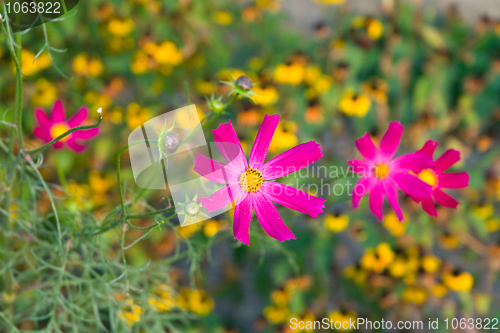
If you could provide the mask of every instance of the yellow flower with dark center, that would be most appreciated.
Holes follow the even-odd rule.
[[[216,220],[207,220],[209,221],[205,221],[203,231],[206,237],[213,237],[221,228],[221,222],[220,222]]]
[[[344,230],[348,226],[349,222],[349,217],[346,215],[333,215],[329,214],[325,217],[324,221],[324,225],[330,230],[335,233],[338,233]]]
[[[259,85],[255,85],[252,89],[256,94],[250,96],[255,103],[260,105],[267,106],[275,104],[278,100],[278,93],[276,89],[272,86],[269,85],[264,87]]]
[[[336,331],[345,332],[350,332],[351,330],[350,326],[351,327],[349,323],[357,320],[357,314],[353,311],[333,311],[328,314],[328,318],[334,322],[338,322],[342,324],[340,324],[340,329],[336,329]]]
[[[124,37],[130,34],[134,28],[135,25],[133,20],[129,18],[121,20],[122,19],[115,18],[111,20],[108,23],[107,27],[109,32],[115,36]]]
[[[406,230],[408,224],[408,220],[406,215],[405,217],[405,221],[404,222],[400,222],[394,212],[390,212],[390,213],[384,216],[383,221],[382,223],[385,228],[387,228],[392,235],[397,237],[403,235]]]
[[[450,290],[457,291],[468,291],[472,288],[474,280],[471,274],[457,270],[456,270],[451,273],[445,273],[443,276],[443,282]]]
[[[427,292],[422,288],[418,286],[411,286],[409,287],[408,287],[403,291],[402,298],[403,301],[408,303],[421,304],[427,299]]]
[[[130,66],[132,72],[137,75],[143,74],[148,72],[152,67],[150,60],[150,58],[147,53],[141,50],[138,51],[133,54],[133,59]]]
[[[201,316],[205,316],[209,314],[212,310],[214,306],[214,301],[204,290],[198,289],[181,288],[179,295],[176,300],[176,302],[180,308],[194,313]]]
[[[218,11],[214,13],[213,19],[217,24],[226,26],[232,23],[233,17],[230,12],[224,11]]]
[[[144,47],[144,49],[149,55],[153,57],[158,64],[166,66],[169,68],[179,65],[183,61],[183,57],[181,53],[175,44],[169,41],[165,41],[158,45],[151,42],[146,44]]]
[[[340,100],[339,107],[340,111],[349,116],[365,117],[371,106],[370,98],[364,94],[357,95],[352,89],[348,89],[343,95]]]
[[[366,248],[365,253],[360,262],[362,267],[366,269],[371,270],[377,273],[380,273],[390,265],[394,259],[395,255],[391,249],[388,243],[380,243],[375,249],[371,248]]]
[[[437,257],[432,255],[427,255],[422,258],[422,267],[426,272],[430,273],[434,273],[439,268],[441,264],[441,260]]]
[[[299,85],[303,81],[305,74],[305,66],[298,62],[293,62],[289,64],[279,64],[275,69],[273,77],[275,82],[283,84]]]
[[[271,293],[271,299],[277,306],[282,307],[286,306],[287,303],[290,299],[291,293],[286,289],[278,289],[280,290],[276,290]]]
[[[271,306],[267,306],[264,310],[264,315],[270,323],[277,324],[284,322],[288,319],[289,315],[289,311],[287,307],[281,307],[273,305],[269,305]]]
[[[119,316],[127,325],[132,326],[137,322],[140,321],[140,316],[142,312],[142,310],[140,306],[136,305],[132,299],[128,299],[125,303],[125,306],[118,313]]]
[[[298,139],[295,134],[297,131],[297,124],[291,121],[283,121],[285,122],[280,122],[276,130],[272,139],[269,147],[269,151],[273,153],[277,153],[291,148],[298,144]]]
[[[55,85],[49,81],[44,78],[41,78],[36,81],[36,91],[32,98],[32,103],[37,106],[48,106],[53,104],[57,98],[58,91]]]
[[[362,84],[362,88],[372,100],[379,104],[387,104],[387,93],[389,88],[388,84],[384,81],[379,79],[373,79]]]
[[[431,290],[432,294],[439,298],[442,298],[447,293],[447,289],[444,285],[439,283],[439,284],[434,285]]]
[[[35,54],[25,49],[21,49],[21,66],[23,74],[29,76],[33,75],[42,70],[50,66],[52,62],[49,54],[44,52],[35,59]],[[13,63],[11,63],[15,72],[16,69]]]
[[[443,233],[439,239],[440,240],[440,244],[445,248],[449,249],[453,249],[457,247],[459,243],[458,239],[453,235],[448,233]]]
[[[479,218],[484,220],[492,216],[494,211],[493,208],[493,206],[489,204],[484,204],[486,205],[482,205],[474,206],[472,210],[475,216]]]

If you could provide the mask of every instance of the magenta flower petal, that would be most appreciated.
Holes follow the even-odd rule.
[[[420,198],[426,198],[430,196],[432,190],[432,186],[426,183],[417,177],[408,173],[400,173],[393,175],[393,179],[396,183],[399,188],[408,195]]]
[[[374,186],[375,186],[376,182],[372,177],[362,177],[355,186],[353,190],[352,197],[352,204],[353,208],[358,208],[359,202],[362,197],[366,195],[366,193],[370,192]]]
[[[404,127],[398,122],[391,122],[387,131],[383,137],[380,144],[380,152],[382,153],[382,157],[385,161],[389,160],[393,158],[399,146],[401,138],[403,133]]]
[[[228,163],[232,163],[241,171],[245,171],[248,167],[247,161],[244,153],[238,138],[234,129],[230,121],[229,123],[221,124],[217,129],[212,131],[215,141],[221,153]]]
[[[460,160],[460,152],[456,150],[452,149],[449,149],[435,161],[435,166],[436,164],[435,170],[439,173],[443,172]]]
[[[428,155],[432,157],[438,144],[438,141],[428,140],[421,149],[417,151]]]
[[[437,211],[433,200],[431,196],[428,197],[424,199],[421,199],[422,205],[423,210],[428,214],[431,216],[433,216],[437,217]]]
[[[393,180],[389,179],[386,179],[382,184],[384,191],[384,192],[387,197],[389,202],[394,210],[395,213],[399,221],[404,221],[404,217],[398,202],[398,192],[397,187]]]
[[[45,142],[49,142],[51,139],[50,133],[45,129],[40,127],[35,127],[34,130],[34,135]]]
[[[467,187],[469,182],[469,175],[465,172],[461,172],[457,173],[449,173],[441,174],[439,177],[439,187],[441,188],[445,188],[454,189]]]
[[[84,122],[88,115],[88,110],[86,107],[82,107],[68,122],[68,124],[71,128],[79,126]]]
[[[208,212],[216,211],[224,207],[237,199],[240,195],[242,191],[241,186],[237,183],[236,183],[225,186],[217,191],[207,198],[199,198],[198,200],[202,203],[203,207],[207,208]]]
[[[71,149],[76,152],[79,153],[86,149],[86,146],[80,144],[76,142],[74,138],[70,137],[67,139],[66,143],[70,149]],[[61,148],[64,146],[62,142],[60,141],[55,144],[57,144],[61,143]],[[54,146],[55,147],[57,145],[54,145]]]
[[[264,182],[262,188],[263,193],[272,201],[278,204],[311,216],[317,218],[319,213],[323,213],[325,199],[313,196],[305,192],[286,185],[275,182]]]
[[[240,203],[235,206],[234,213],[233,233],[236,239],[247,245],[251,244],[250,243],[249,231],[252,215],[252,209],[253,205],[252,201],[253,197],[252,195],[247,195],[243,194],[244,198]]]
[[[197,156],[194,160],[194,171],[201,175],[203,177],[217,183],[224,184],[228,184],[230,178],[235,181],[237,181],[237,176],[232,172],[231,172],[230,168],[226,168],[226,165],[220,162],[211,159],[197,152]]]
[[[286,151],[267,162],[260,170],[263,174],[265,180],[272,180],[281,177],[299,170],[315,162],[323,156],[319,144],[314,141],[310,141],[299,145]]]
[[[348,164],[350,164],[351,168],[354,173],[368,174],[371,170],[371,163],[365,160],[355,159],[348,161]]]
[[[356,141],[356,146],[363,157],[368,160],[372,160],[375,156],[377,152],[378,151],[369,134],[367,132],[364,136],[357,140]]]
[[[261,192],[253,194],[253,205],[258,219],[263,228],[268,235],[280,241],[283,241],[292,239],[296,239],[295,235],[293,234],[283,221],[276,208],[273,204],[265,194]]]
[[[91,128],[93,129],[82,130],[78,130],[70,134],[73,138],[85,140],[91,139],[95,137],[99,134],[99,128]]]
[[[47,129],[51,127],[52,123],[52,122],[45,112],[41,109],[37,109],[35,112],[35,116],[38,122],[42,129]]]
[[[369,204],[370,208],[373,213],[378,219],[380,222],[382,219],[382,214],[383,216],[382,210],[384,198],[383,193],[382,185],[380,184],[376,184],[372,189],[370,192],[369,199]]]
[[[55,104],[52,111],[52,118],[54,123],[56,123],[65,122],[66,118],[65,116],[65,112],[63,104],[61,100],[57,100],[55,103]]]
[[[276,114],[271,116],[266,115],[260,127],[249,157],[249,164],[250,168],[259,168],[263,165],[272,139],[279,122],[280,116]]]
[[[391,167],[394,168],[404,169],[413,171],[414,173],[418,173],[424,169],[430,168],[434,168],[435,164],[432,159],[432,157],[428,155],[421,152],[417,152],[415,153],[403,155],[394,159],[391,164]]]
[[[437,202],[441,205],[445,207],[451,208],[455,208],[458,206],[459,202],[449,195],[443,191],[439,189],[436,189],[433,191],[433,195]]]

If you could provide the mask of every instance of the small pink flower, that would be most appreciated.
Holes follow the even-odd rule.
[[[440,204],[445,207],[452,208],[456,208],[459,202],[452,197],[441,190],[442,188],[449,189],[454,189],[467,187],[469,182],[469,176],[466,172],[452,173],[444,173],[447,169],[460,160],[460,152],[453,149],[449,149],[438,158],[435,162],[435,167],[421,170],[413,170],[417,175],[421,179],[432,186],[432,192],[428,197],[424,198],[411,197],[415,202],[422,202],[422,207],[430,216],[437,216],[437,213],[433,198]],[[426,154],[432,158],[435,150],[438,144],[436,141],[428,140],[418,152]]]
[[[34,135],[40,139],[47,143],[56,138],[70,129],[82,125],[88,114],[88,108],[82,107],[68,122],[66,119],[64,107],[61,101],[57,100],[52,110],[51,118],[50,119],[42,109],[38,109],[34,112],[39,125],[40,126],[34,128]],[[76,140],[88,140],[93,138],[98,135],[99,128],[91,128],[93,129],[75,131],[54,144],[53,147],[57,149],[62,149],[66,143],[70,149],[76,152],[81,152],[87,147],[81,144]]]
[[[224,164],[210,159],[198,153],[195,162],[194,170],[207,179],[218,183],[227,185],[213,194],[208,198],[200,198],[201,204],[211,212],[218,210],[235,201],[233,232],[236,238],[248,246],[250,241],[249,230],[253,208],[260,223],[268,235],[278,240],[283,241],[296,238],[283,221],[273,202],[301,212],[314,217],[323,212],[324,204],[324,199],[312,196],[305,192],[276,182],[271,181],[306,167],[319,159],[323,156],[319,145],[314,141],[301,144],[283,153],[264,163],[270,143],[280,119],[279,115],[266,116],[261,125],[251,151],[248,163],[231,122],[220,125],[218,129],[213,130],[214,139],[218,147],[228,164]]]
[[[398,188],[412,197],[425,198],[430,195],[432,187],[414,175],[410,171],[419,172],[424,169],[433,168],[434,164],[430,156],[420,152],[404,155],[393,159],[399,146],[404,128],[399,122],[391,122],[387,131],[381,141],[379,149],[373,143],[368,133],[356,141],[356,145],[364,160],[354,159],[348,162],[355,172],[363,175],[354,188],[352,198],[352,204],[354,208],[358,208],[359,201],[365,194],[369,193],[369,206],[378,219],[382,219],[382,209],[385,195],[387,197],[397,216],[400,221],[404,220],[403,214],[398,203]]]

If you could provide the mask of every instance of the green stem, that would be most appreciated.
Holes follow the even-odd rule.
[[[100,117],[97,123],[93,125],[80,126],[72,128],[59,136],[55,138],[41,147],[33,150],[27,151],[25,152],[28,154],[33,154],[40,153],[42,152],[70,134],[78,130],[84,130],[99,127],[102,121],[102,117]]]

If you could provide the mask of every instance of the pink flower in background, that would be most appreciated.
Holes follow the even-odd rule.
[[[84,107],[79,110],[69,121],[66,121],[66,117],[64,107],[61,101],[57,100],[52,110],[51,118],[50,119],[42,109],[38,109],[34,112],[39,125],[40,126],[34,128],[34,135],[46,143],[61,135],[70,129],[82,125],[88,114],[88,109]],[[71,149],[76,152],[82,152],[86,147],[78,142],[80,140],[88,140],[94,138],[99,133],[99,128],[91,128],[93,129],[75,131],[54,144],[53,147],[57,149],[63,148],[65,144]]]
[[[373,213],[381,220],[384,197],[387,197],[397,216],[400,221],[404,220],[403,214],[398,203],[398,189],[413,197],[420,198],[427,198],[430,194],[433,187],[409,172],[419,172],[425,169],[433,168],[434,164],[430,156],[421,152],[404,155],[393,159],[399,146],[404,128],[399,122],[391,122],[387,131],[381,141],[379,149],[375,146],[368,133],[356,141],[356,145],[364,160],[354,159],[348,162],[356,173],[363,175],[354,188],[352,198],[352,204],[354,208],[358,208],[359,201],[365,194],[369,193],[369,206]]]
[[[433,187],[430,195],[424,198],[412,197],[414,201],[422,203],[422,207],[430,216],[437,216],[436,208],[433,199],[442,206],[450,208],[456,208],[459,202],[449,195],[442,191],[442,188],[449,189],[454,189],[467,187],[469,182],[469,176],[466,172],[452,173],[444,173],[447,169],[460,160],[460,152],[453,149],[449,149],[436,160],[434,168],[426,168],[422,170],[411,169],[421,179]],[[428,140],[418,152],[426,154],[432,158],[435,150],[438,144],[436,141]]]
[[[248,163],[231,122],[220,125],[218,129],[213,130],[214,139],[218,147],[228,164],[224,164],[210,159],[198,153],[195,162],[194,170],[204,177],[215,182],[227,185],[209,197],[199,199],[209,212],[218,210],[235,201],[233,232],[236,238],[248,246],[250,242],[249,229],[254,208],[260,223],[268,235],[278,240],[283,241],[296,238],[283,221],[273,202],[301,212],[314,217],[323,212],[324,204],[324,199],[312,196],[305,192],[276,182],[270,181],[286,175],[308,166],[323,156],[319,145],[314,141],[301,144],[283,153],[264,163],[270,143],[280,119],[280,115],[266,116],[261,125],[251,151]]]

